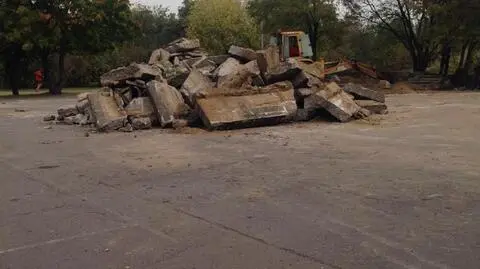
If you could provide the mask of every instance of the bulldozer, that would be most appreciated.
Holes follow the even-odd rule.
[[[323,58],[318,61],[312,60],[313,56],[313,52],[309,36],[304,31],[284,31],[280,30],[271,36],[269,44],[274,45],[279,48],[280,57],[283,62],[291,58],[296,59],[303,69],[316,76],[322,79],[329,76],[349,70],[356,70],[366,75],[376,79],[380,79],[380,76],[374,67],[364,63],[359,62],[355,60],[350,60],[343,58],[337,61],[326,62]]]

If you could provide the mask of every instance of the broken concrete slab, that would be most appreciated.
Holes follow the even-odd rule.
[[[294,115],[293,120],[294,121],[300,122],[304,121],[308,121],[314,118],[315,116],[315,112],[316,111],[307,109],[299,108]]]
[[[166,48],[164,49],[170,53],[175,53],[193,51],[200,48],[200,43],[198,39],[194,39],[180,38],[168,44]]]
[[[77,115],[73,117],[73,123],[79,125],[82,123],[86,122],[88,117],[89,116],[87,116],[83,114],[77,114]]]
[[[150,98],[148,97],[137,97],[139,98],[135,98],[126,106],[125,110],[128,116],[133,117],[148,117],[156,112],[154,112],[154,107]]]
[[[88,98],[97,129],[98,131],[105,132],[116,130],[124,126],[127,121],[127,116],[124,110],[118,107],[116,102],[113,96],[105,94],[99,91],[88,94]]]
[[[124,126],[118,129],[118,131],[123,132],[133,132],[134,130],[132,125],[128,122],[124,125]]]
[[[250,83],[254,86],[265,86],[265,83],[261,75],[261,73],[258,65],[257,60],[255,60],[248,62],[245,66],[250,72],[251,73],[252,83]]]
[[[288,82],[276,85],[270,85],[264,88],[240,89],[215,89],[197,95],[196,101],[198,112],[205,126],[210,130],[217,129],[221,129],[240,128],[275,124],[290,120],[297,109],[292,84]]]
[[[281,63],[277,68],[268,73],[264,74],[265,81],[269,84],[271,84],[283,81],[294,81],[297,76],[302,72],[302,69],[298,67],[297,62],[293,60],[289,60],[289,61]]]
[[[174,120],[174,121],[172,125],[173,129],[179,129],[183,128],[188,127],[189,123],[189,121],[185,119],[178,119]]]
[[[385,102],[385,96],[383,93],[373,90],[367,88],[357,84],[349,83],[344,86],[344,90],[349,93],[353,95],[355,99],[364,100],[372,100],[383,103]]]
[[[79,112],[76,106],[77,105],[71,105],[69,106],[63,106],[58,109],[57,112],[58,115],[65,118],[68,117],[77,115]]]
[[[43,121],[47,122],[52,121],[53,121],[57,118],[56,117],[55,115],[47,115],[43,117]]]
[[[152,65],[155,64],[160,64],[165,61],[168,61],[170,57],[170,53],[167,51],[161,48],[152,52],[151,56],[149,60],[148,64]]]
[[[188,68],[181,64],[177,66],[173,66],[164,68],[164,76],[168,84],[176,88],[180,88],[189,75],[190,71]]]
[[[213,86],[212,81],[197,70],[192,70],[188,77],[185,81],[180,90],[181,94],[183,95],[184,99],[189,106],[193,108],[194,106],[194,97],[197,92],[205,90]]]
[[[227,75],[218,77],[217,86],[219,88],[240,88],[248,82],[249,78],[256,75],[250,71],[248,67],[244,65],[241,65],[237,67],[235,71]]]
[[[379,102],[371,100],[355,100],[356,103],[361,107],[370,111],[371,113],[376,114],[387,114],[388,112],[388,108],[386,104],[384,103]]]
[[[268,73],[274,72],[280,65],[280,57],[279,50],[277,46],[269,46],[267,49],[263,50],[257,51],[257,60],[259,68],[262,74],[264,75]]]
[[[125,103],[122,97],[119,93],[116,92],[112,92],[111,94],[114,98],[116,103],[119,108],[123,108],[125,107]]]
[[[231,57],[226,60],[214,71],[213,75],[216,77],[222,77],[230,74],[236,71],[241,64],[237,59]]]
[[[162,70],[154,65],[140,64],[135,63],[128,66],[120,67],[112,70],[106,73],[101,76],[101,82],[102,86],[120,86],[125,85],[127,80],[132,80],[141,79],[147,81],[162,77]]]
[[[238,59],[246,63],[247,62],[252,61],[257,59],[257,54],[254,50],[247,48],[232,45],[229,49],[228,53]]]
[[[151,117],[142,117],[138,118],[132,118],[131,121],[131,126],[132,126],[134,130],[142,130],[151,129],[152,127],[152,122],[150,118]]]
[[[181,116],[184,111],[186,105],[181,94],[173,87],[165,83],[160,82],[156,81],[152,81],[147,84],[148,91],[150,95],[155,111],[162,127],[166,127],[172,124],[173,121]]]
[[[217,55],[213,56],[208,56],[207,59],[208,61],[213,62],[216,66],[223,64],[229,57],[230,59],[230,55]]]
[[[90,105],[88,100],[88,96],[87,94],[87,99],[83,100],[79,102],[77,102],[76,107],[79,112],[83,114],[84,113],[86,108]]]
[[[362,108],[356,104],[352,97],[348,94],[341,88],[336,83],[332,82],[332,83],[327,84],[325,88],[316,92],[316,93],[304,99],[304,108],[310,110],[323,109],[327,110],[330,114],[340,121],[345,122],[349,121],[358,111]]]
[[[82,101],[87,100],[89,92],[84,92],[77,95],[77,102],[81,102]]]
[[[60,122],[59,123],[67,125],[74,125],[75,123],[75,121],[76,115],[74,116],[70,116],[66,117]]]

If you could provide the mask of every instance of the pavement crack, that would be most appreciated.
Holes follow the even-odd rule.
[[[329,263],[323,260],[303,252],[297,250],[292,248],[282,247],[255,236],[241,231],[218,222],[210,220],[178,208],[173,208],[173,210],[179,213],[196,219],[226,231],[232,232],[236,234],[249,239],[265,245],[288,253],[320,264],[328,266],[335,269],[344,269],[337,265]]]

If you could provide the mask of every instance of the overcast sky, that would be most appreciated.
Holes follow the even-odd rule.
[[[146,5],[161,5],[165,7],[167,7],[173,12],[177,12],[178,8],[182,1],[183,0],[134,0],[130,2],[145,4]]]

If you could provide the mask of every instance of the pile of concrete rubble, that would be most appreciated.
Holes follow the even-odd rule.
[[[241,128],[282,123],[292,121],[307,121],[327,112],[337,120],[341,122],[367,117],[373,113],[386,113],[385,97],[382,93],[354,84],[347,84],[342,88],[335,83],[322,81],[314,65],[291,59],[284,62],[280,60],[278,47],[272,46],[260,51],[231,45],[227,55],[208,56],[200,47],[199,41],[182,38],[171,43],[165,47],[154,51],[148,63],[136,63],[115,69],[101,76],[102,89],[93,92],[80,94],[75,105],[59,108],[55,119],[60,123],[68,124],[93,125],[100,131],[131,131],[159,126],[163,128],[178,128],[187,126],[204,127],[210,130],[220,129]],[[44,120],[55,120],[50,115]]]

